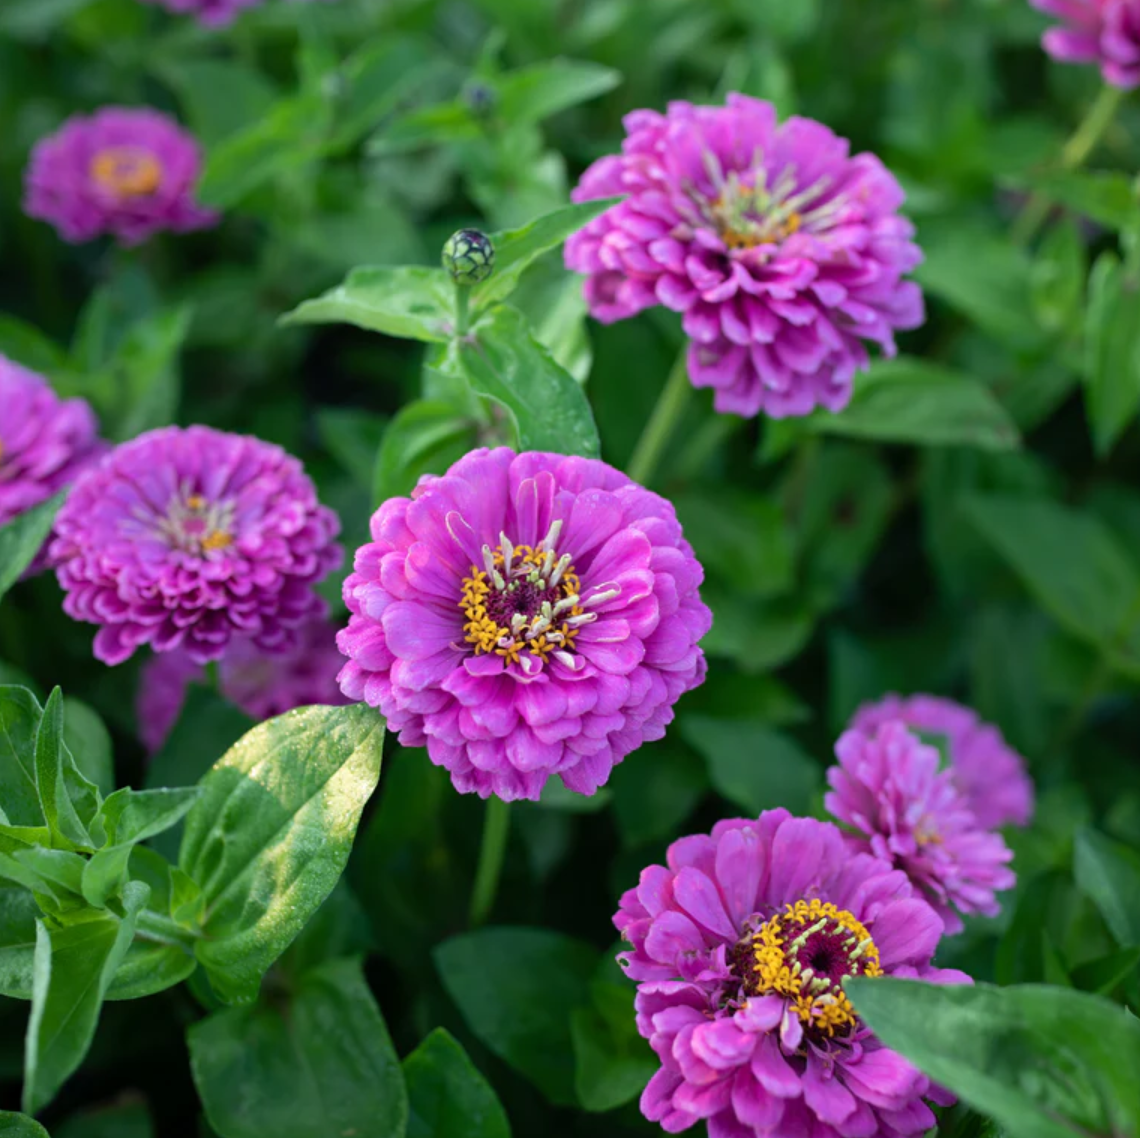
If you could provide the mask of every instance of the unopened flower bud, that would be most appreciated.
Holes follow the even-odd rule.
[[[487,235],[475,229],[462,229],[453,234],[443,246],[442,264],[458,285],[467,286],[479,284],[492,274],[494,263],[494,247]]]

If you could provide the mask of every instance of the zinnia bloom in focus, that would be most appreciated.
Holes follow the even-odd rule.
[[[849,976],[917,978],[936,983],[971,983],[965,974],[931,966],[943,923],[899,870],[868,854],[852,854],[835,825],[792,817],[780,808],[754,819],[718,822],[711,834],[682,838],[669,848],[666,865],[644,869],[638,887],[624,894],[614,922],[633,949],[618,958],[638,985],[637,1026],[663,1063],[640,1099],[643,1113],[673,1134],[706,1119],[709,1138],[916,1138],[936,1123],[925,1098],[944,1104],[951,1100],[899,1054],[884,1047],[858,1016],[841,984]]]
[[[1126,90],[1140,86],[1140,0],[1029,0],[1035,8],[1060,18],[1063,25],[1045,31],[1042,42],[1045,50],[1061,62],[1097,64],[1106,83]]]
[[[982,722],[974,711],[950,700],[926,694],[903,697],[892,694],[875,704],[866,704],[857,711],[850,724],[851,728],[868,734],[887,722],[897,719],[924,736],[940,737],[944,741],[952,781],[982,828],[993,829],[1009,824],[1024,826],[1030,822],[1034,807],[1034,788],[1023,757],[1007,744],[997,727]]]
[[[182,648],[198,664],[221,658],[232,640],[245,636],[264,651],[288,651],[300,628],[327,608],[312,587],[340,564],[343,552],[335,540],[340,525],[334,512],[318,503],[315,488],[297,459],[263,441],[198,426],[157,429],[121,446],[78,479],[57,519],[50,555],[65,596],[64,609],[73,618],[102,626],[94,639],[95,656],[109,664],[120,664],[146,643],[160,653]]]
[[[0,355],[0,526],[51,497],[73,481],[80,471],[102,454],[105,445],[98,439],[96,417],[87,402],[79,398],[60,400],[43,377]],[[41,567],[39,558],[33,568]]]
[[[347,702],[335,680],[342,662],[332,625],[323,619],[313,619],[300,628],[296,643],[284,653],[264,653],[251,640],[235,639],[218,665],[218,681],[221,694],[255,720],[261,721],[307,705],[340,705]],[[154,655],[142,669],[137,705],[138,734],[151,755],[160,749],[180,715],[190,683],[205,681],[205,670],[182,650]]]
[[[821,406],[837,412],[849,402],[855,370],[868,366],[867,340],[892,356],[895,331],[919,326],[925,317],[919,286],[901,278],[922,260],[911,223],[897,213],[905,197],[896,180],[873,154],[849,155],[849,144],[818,122],[794,117],[778,125],[772,104],[732,93],[723,108],[671,103],[665,115],[644,109],[628,115],[622,155],[604,157],[588,169],[572,197],[577,201],[628,195],[566,242],[566,264],[587,275],[586,297],[593,315],[606,323],[624,319],[658,303],[681,313],[689,340],[688,367],[693,385],[714,388],[716,410],[742,415],[799,416]]]
[[[389,499],[371,519],[372,542],[360,548],[343,593],[353,616],[337,642],[349,661],[338,677],[345,695],[379,708],[405,746],[426,746],[432,761],[448,770],[458,791],[536,800],[549,776],[557,773],[571,790],[590,795],[606,781],[613,766],[642,743],[662,737],[678,696],[702,682],[707,665],[697,644],[712,622],[697,590],[704,576],[669,503],[598,460],[502,449],[470,452],[444,475],[422,477],[411,498]]]
[[[984,829],[955,787],[949,770],[939,772],[939,750],[922,742],[898,721],[886,723],[873,732],[847,731],[835,745],[839,764],[828,770],[828,781],[832,789],[825,797],[825,808],[839,821],[858,831],[850,843],[902,869],[942,918],[947,933],[960,932],[963,926],[958,914],[979,913],[993,917],[1001,910],[994,893],[1011,888],[1017,879],[1008,865],[1013,856],[999,833]]]
[[[89,117],[73,116],[54,134],[41,140],[34,148],[25,179],[25,213],[52,224],[64,239],[75,244],[109,233],[125,245],[136,245],[163,229],[182,232],[215,225],[220,215],[197,204],[193,198],[202,163],[196,140],[168,117],[152,109],[105,107]]]

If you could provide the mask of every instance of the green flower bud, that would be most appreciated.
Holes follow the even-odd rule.
[[[468,286],[479,284],[492,274],[494,263],[494,247],[487,235],[475,229],[462,229],[452,235],[443,247],[442,263],[457,285]]]

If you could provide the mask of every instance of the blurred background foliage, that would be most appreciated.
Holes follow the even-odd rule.
[[[1013,835],[1019,884],[996,920],[977,920],[942,949],[940,962],[1001,983],[1043,980],[1139,1001],[1140,930],[1097,881],[1140,887],[1140,704],[1140,322],[1137,305],[1140,216],[1131,180],[1140,156],[1140,101],[1127,99],[1082,172],[1063,168],[1061,149],[1100,89],[1095,69],[1052,65],[1037,45],[1045,21],[1022,0],[345,0],[324,4],[267,3],[217,33],[133,0],[1,0],[0,14],[0,351],[49,375],[59,391],[89,397],[109,437],[123,439],[170,420],[254,433],[302,456],[355,548],[377,503],[495,434],[465,407],[420,400],[422,347],[342,327],[279,327],[277,318],[361,264],[436,263],[444,238],[462,225],[507,229],[560,206],[586,163],[620,146],[622,114],[677,98],[714,102],[733,89],[773,100],[782,115],[807,114],[883,157],[904,183],[927,261],[919,271],[930,315],[895,363],[874,368],[843,415],[782,424],[714,416],[708,392],[698,393],[653,482],[673,500],[707,573],[706,597],[716,613],[707,684],[684,699],[669,737],[632,755],[593,800],[561,795],[517,808],[496,925],[542,926],[524,938],[491,929],[462,941],[482,812],[421,755],[390,742],[385,772],[343,884],[275,973],[257,1017],[283,1016],[330,960],[366,954],[366,976],[401,1056],[442,1025],[462,1042],[504,1102],[515,1134],[651,1134],[634,1101],[654,1063],[633,1029],[630,994],[612,962],[615,899],[674,837],[777,804],[818,814],[831,746],[857,704],[892,690],[942,692],[974,707],[1027,756],[1040,796],[1033,828]],[[71,114],[109,103],[154,105],[194,130],[208,153],[201,197],[226,211],[219,229],[124,251],[100,242],[72,248],[19,210],[28,149]],[[51,576],[20,584],[0,616],[0,676],[80,697],[83,747],[113,748],[120,785],[191,782],[246,728],[244,718],[201,691],[148,772],[132,721],[137,664],[107,670],[90,656],[90,631],[65,619]],[[109,1004],[89,1061],[44,1118],[58,1138],[207,1134],[179,1032],[203,1013],[181,988],[145,1004]],[[586,319],[579,286],[553,254],[531,270],[515,300],[558,360],[587,387],[608,462],[627,463],[682,341],[677,318],[660,310],[606,329]],[[25,1005],[0,1003],[0,1107],[14,1102]],[[224,1072],[199,1073],[225,1136],[263,1133],[230,1118]],[[1034,190],[1054,207],[1036,234],[1018,219]],[[958,1110],[942,1132],[971,1135],[976,1121]],[[191,1030],[191,1054],[209,1043],[202,1022]]]

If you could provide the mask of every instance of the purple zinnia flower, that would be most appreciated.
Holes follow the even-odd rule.
[[[300,628],[296,644],[283,653],[266,653],[250,640],[235,639],[218,665],[220,693],[256,721],[275,717],[295,708],[310,705],[340,705],[347,702],[335,680],[342,662],[333,626],[323,619],[312,619]],[[184,651],[179,650],[154,656],[143,666],[137,702],[137,720],[140,737],[151,755],[161,748],[183,709],[189,684],[205,681],[205,670]]]
[[[594,317],[610,323],[660,303],[683,314],[683,328],[691,340],[687,365],[694,386],[714,388],[716,410],[750,416],[762,412],[774,418],[807,414],[819,405],[836,412],[848,404],[854,372],[868,364],[867,340],[893,355],[895,330],[917,327],[925,318],[919,286],[901,278],[922,260],[911,223],[896,212],[905,198],[896,180],[872,154],[849,155],[849,144],[812,119],[792,118],[778,126],[772,104],[733,93],[724,108],[671,103],[665,115],[644,109],[628,115],[622,155],[602,158],[586,171],[573,195],[574,201],[629,195],[566,242],[566,264],[587,275],[586,297]]]
[[[122,445],[78,479],[58,517],[50,554],[65,595],[64,609],[72,618],[102,625],[94,640],[95,656],[109,664],[119,664],[145,643],[162,653],[183,647],[195,663],[222,658],[232,638],[247,637],[265,651],[285,651],[294,643],[296,630],[326,610],[312,586],[340,564],[343,551],[334,540],[340,527],[335,513],[318,503],[315,488],[296,459],[262,440],[197,427],[156,429]]]
[[[202,163],[197,142],[168,117],[149,108],[105,107],[91,116],[73,116],[56,133],[41,140],[33,150],[26,176],[24,209],[27,215],[50,222],[69,243],[85,242],[103,234],[113,234],[124,245],[136,245],[161,230],[187,231],[215,225],[220,215],[197,204],[193,198]]]
[[[1043,37],[1044,50],[1062,62],[1098,64],[1105,82],[1125,90],[1140,86],[1140,0],[1029,0],[1033,6],[1062,20],[1062,26],[1047,30]]]
[[[1008,824],[1026,826],[1032,817],[1034,806],[1034,787],[1023,758],[1004,739],[997,727],[982,722],[974,711],[950,700],[924,693],[906,697],[890,694],[877,703],[862,705],[852,719],[849,727],[869,734],[888,721],[898,720],[925,736],[937,736],[944,740],[952,781],[980,825],[987,830]]]
[[[78,398],[60,400],[43,377],[0,355],[0,526],[51,497],[73,481],[81,470],[96,460],[106,446],[98,438],[96,416],[85,400]],[[37,558],[33,568],[42,568],[41,558]]]
[[[931,967],[943,924],[902,873],[869,854],[852,854],[835,825],[794,817],[779,808],[754,819],[718,822],[710,834],[685,837],[668,848],[667,865],[644,869],[638,887],[624,894],[614,922],[633,949],[618,958],[639,986],[636,998],[637,1025],[663,1063],[642,1094],[641,1111],[672,1134],[707,1119],[710,1138],[917,1138],[936,1122],[924,1099],[953,1101],[902,1057],[883,1046],[860,1019],[841,985],[849,976],[897,976],[942,983],[972,983],[964,973]]]
[[[458,791],[535,800],[552,773],[578,793],[592,794],[606,781],[614,765],[644,742],[662,737],[678,696],[702,682],[707,665],[697,644],[712,622],[697,590],[704,576],[670,504],[599,460],[503,449],[470,452],[441,477],[424,476],[410,498],[391,499],[371,519],[373,541],[360,549],[343,593],[353,616],[337,642],[349,660],[339,677],[344,694],[379,708],[406,746],[426,745],[432,761],[448,769]]]
[[[993,917],[1001,910],[994,893],[1014,887],[1017,878],[1008,865],[1013,855],[999,833],[983,828],[955,787],[950,770],[939,771],[940,752],[911,734],[901,721],[885,722],[873,734],[849,729],[835,745],[839,765],[829,769],[825,807],[836,819],[859,832],[848,840],[856,849],[869,852],[903,870],[943,919],[946,933],[958,933],[964,927],[957,913],[980,913]]]

